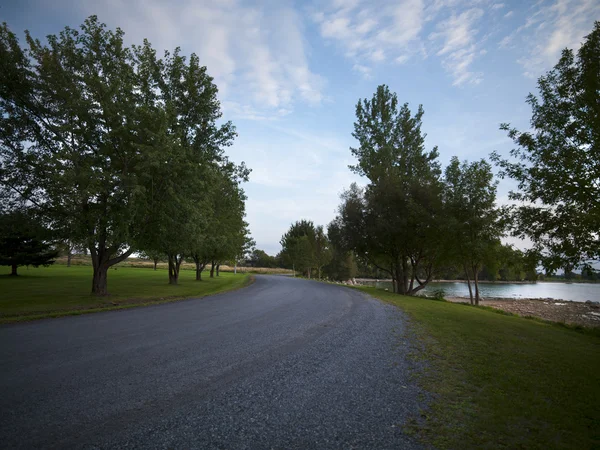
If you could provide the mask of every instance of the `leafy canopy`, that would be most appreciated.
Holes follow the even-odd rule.
[[[500,125],[517,146],[511,152],[512,160],[503,159],[496,152],[491,156],[501,169],[501,176],[513,177],[518,183],[518,190],[510,193],[510,198],[521,203],[513,209],[514,234],[532,240],[546,269],[551,271],[589,265],[600,257],[600,116],[600,22],[597,22],[576,55],[569,48],[564,50],[560,59],[554,68],[538,80],[539,97],[529,93],[526,101],[532,108],[531,131],[520,132],[507,123]]]

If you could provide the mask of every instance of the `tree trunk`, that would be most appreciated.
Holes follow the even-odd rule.
[[[307,270],[307,278],[310,279],[311,277],[311,270],[309,267]]]
[[[67,254],[67,267],[70,267],[71,265],[72,254],[70,250],[69,250]]]
[[[97,248],[90,248],[90,252],[92,259],[93,271],[92,290],[92,294],[99,296],[104,296],[108,295],[107,284],[107,274],[109,266],[107,260],[105,248],[96,249]]]
[[[221,264],[217,264],[216,267],[216,276],[219,277],[220,265]]]
[[[105,245],[101,245],[97,248],[93,245],[89,248],[91,256],[93,268],[92,294],[99,296],[104,296],[108,295],[107,284],[107,274],[110,267],[128,258],[132,254],[133,250],[132,248],[118,256],[111,258],[111,255],[117,251],[119,247],[106,247]]]
[[[153,261],[154,265],[154,271],[156,271],[157,270],[157,266],[158,260],[156,257]]]
[[[93,276],[92,293],[96,295],[101,296],[109,295],[107,288],[107,275],[109,266],[106,265],[106,263],[100,263],[98,267],[94,267],[93,272]]]
[[[407,294],[406,293],[406,281],[404,274],[401,269],[399,264],[396,264],[394,270],[396,281],[396,293],[403,295]]]
[[[478,269],[477,265],[474,265],[473,268],[474,275],[475,291],[475,305],[479,305],[480,298],[479,294],[478,281]]]
[[[216,261],[212,261],[211,263],[210,278],[214,278],[215,262]]]
[[[169,284],[175,285],[178,284],[179,270],[182,259],[176,254],[168,254],[168,260],[169,280]]]
[[[235,261],[234,266],[234,275],[237,274],[237,261]]]
[[[409,282],[407,261],[406,257],[402,256],[402,294],[405,295],[408,293]]]
[[[202,280],[201,275],[203,268],[198,260],[195,262],[196,268],[196,281],[200,281]]]
[[[17,270],[17,266],[18,268],[17,264],[12,264],[11,269],[11,276],[16,276],[18,275]]]
[[[467,281],[470,297],[470,304],[473,305],[474,303],[473,298],[473,294],[471,286],[470,279],[466,263],[464,266],[465,274]]]
[[[321,280],[321,267],[319,266],[317,270],[318,270],[318,279]]]

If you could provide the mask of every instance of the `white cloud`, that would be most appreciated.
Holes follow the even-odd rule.
[[[359,64],[354,64],[353,66],[353,70],[359,73],[366,79],[370,79],[372,78],[371,71],[372,73],[372,69],[369,67]]]
[[[512,16],[514,13],[515,12],[511,10],[509,11],[502,17],[507,18],[508,18]]]
[[[208,72],[214,78],[224,102],[230,101],[230,110],[238,112],[241,117],[254,118],[271,115],[277,116],[281,110],[291,110],[298,101],[317,105],[323,98],[324,79],[309,69],[308,52],[303,36],[302,23],[290,1],[284,1],[269,5],[263,4],[249,6],[241,0],[183,0],[175,6],[156,0],[144,1],[88,0],[80,5],[88,14],[100,12],[99,19],[108,22],[110,26],[119,25],[127,32],[126,37],[131,42],[140,43],[146,36],[161,55],[163,50],[181,46],[184,53],[197,52],[202,64],[207,66]]]
[[[477,39],[477,35],[478,31],[475,27],[477,23],[484,13],[480,8],[473,8],[464,11],[458,15],[453,15],[448,19],[438,23],[436,27],[436,31],[430,34],[429,38],[434,41],[442,41],[442,48],[438,50],[437,55],[442,57],[442,64],[454,77],[453,85],[460,85],[464,83],[477,83],[481,81],[482,74],[471,71],[470,66],[480,52]]]
[[[410,0],[371,2],[364,0],[346,1],[332,0],[328,8],[312,15],[313,19],[318,23],[322,37],[335,41],[341,46],[347,56],[355,60],[356,64],[363,65],[361,60],[369,60],[376,63],[388,59],[392,61],[399,58],[414,54],[420,47],[414,45],[423,24],[423,0]]]
[[[345,1],[331,0],[326,7],[315,12],[311,16],[318,25],[323,38],[336,43],[353,64],[353,70],[368,78],[374,65],[385,63],[403,64],[416,57],[425,57],[429,54],[433,53],[440,57],[442,65],[453,76],[453,84],[478,83],[482,78],[482,74],[472,71],[470,67],[477,57],[481,56],[481,39],[477,27],[484,15],[484,6],[493,11],[504,7],[504,3],[493,3],[489,0],[436,0],[428,2],[421,0],[361,0]]]
[[[505,48],[512,45],[521,49],[522,56],[517,60],[523,67],[526,76],[535,78],[556,64],[564,48],[578,49],[583,41],[584,36],[592,30],[594,22],[598,17],[600,10],[597,0],[555,0],[551,2],[538,2],[531,8],[524,24],[499,42],[499,48]]]

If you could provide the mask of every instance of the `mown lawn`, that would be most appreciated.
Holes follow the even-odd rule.
[[[134,268],[120,267],[110,270],[108,276],[108,289],[111,295],[106,297],[97,297],[90,295],[92,278],[92,268],[88,266],[71,266],[54,265],[46,268],[19,268],[20,277],[9,277],[10,267],[0,267],[0,322],[7,322],[70,314],[78,314],[97,310],[116,309],[192,297],[199,297],[245,286],[250,282],[250,275],[244,274],[221,273],[219,277],[210,279],[207,273],[203,273],[203,281],[195,281],[195,272],[190,270],[181,270],[179,285],[169,285],[167,271],[142,268]]]
[[[428,443],[440,448],[540,448],[560,448],[583,449],[600,448],[600,335],[597,330],[577,330],[460,304],[400,296],[371,288],[359,288],[365,292],[397,306],[407,312],[411,319],[409,334],[416,336],[423,348],[414,355],[427,361],[427,367],[419,377],[424,388],[433,394],[430,408],[422,413],[424,420],[416,421],[408,427],[408,431],[416,432]]]

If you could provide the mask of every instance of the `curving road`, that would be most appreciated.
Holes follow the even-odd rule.
[[[197,300],[0,327],[0,441],[3,448],[211,448],[226,449],[267,448],[418,448],[417,444],[402,432],[403,423],[419,410],[418,389],[409,378],[408,345],[402,338],[406,321],[401,312],[351,289],[299,279],[274,276],[258,276],[255,283],[246,289]]]

